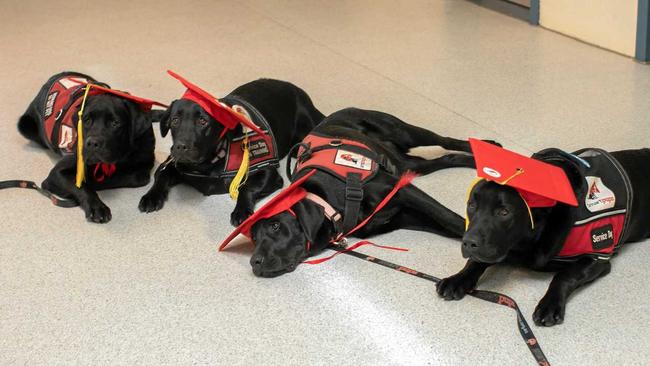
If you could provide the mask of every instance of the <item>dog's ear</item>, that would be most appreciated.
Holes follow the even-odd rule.
[[[319,233],[324,223],[325,219],[324,209],[319,205],[309,200],[304,199],[296,203],[292,208],[296,215],[296,217],[308,241],[312,243],[317,243],[319,238]]]
[[[162,111],[159,115],[157,120],[159,123],[160,132],[162,137],[166,136],[170,128],[170,117],[171,111],[176,100],[174,100],[165,111]],[[153,120],[156,121],[156,119]]]
[[[143,111],[140,106],[136,103],[131,101],[125,101],[130,116],[131,121],[130,140],[131,146],[134,146],[136,140],[150,129],[152,128],[151,119],[151,113]]]

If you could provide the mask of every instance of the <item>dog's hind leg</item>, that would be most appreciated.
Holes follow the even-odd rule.
[[[471,155],[459,154],[455,154],[448,154],[435,159],[428,160],[417,157],[406,156],[401,162],[401,167],[405,170],[409,170],[424,175],[443,169],[457,167],[475,168],[475,163],[474,159]]]
[[[433,198],[413,185],[410,184],[400,189],[392,202],[402,208],[391,220],[405,228],[432,232],[451,237],[460,237],[464,234],[465,228],[465,223],[463,218],[443,205]]]
[[[17,127],[21,135],[28,139],[37,143],[42,147],[47,148],[41,138],[39,129],[38,120],[31,111],[31,105],[28,110],[21,116],[18,122]]]

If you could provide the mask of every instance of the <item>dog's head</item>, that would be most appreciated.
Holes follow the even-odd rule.
[[[82,117],[83,123],[83,152],[84,160],[87,164],[106,163],[115,163],[123,159],[137,147],[136,141],[151,128],[151,114],[143,110],[138,103],[112,94],[91,95],[87,98]]]
[[[171,148],[171,154],[174,160],[183,163],[198,164],[213,158],[220,143],[224,132],[225,127],[211,116],[205,109],[195,102],[187,99],[180,99],[174,101],[163,115],[160,122],[160,130],[163,137],[171,130],[173,144]]]
[[[469,193],[466,211],[468,223],[467,229],[462,239],[462,251],[463,257],[471,259],[475,261],[487,263],[496,263],[504,260],[513,247],[520,243],[531,235],[533,228],[529,210],[521,195],[513,188],[488,181],[482,180],[475,185]]]
[[[292,271],[313,252],[324,249],[333,233],[333,225],[325,218],[324,209],[319,205],[307,199],[303,199],[291,207],[291,211],[285,211],[268,218],[260,220],[251,227],[251,237],[256,246],[250,261],[254,275],[261,277],[275,277]]]

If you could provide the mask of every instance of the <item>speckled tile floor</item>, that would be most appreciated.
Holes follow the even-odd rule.
[[[0,2],[0,120],[5,128],[0,135],[0,179],[25,178],[42,181],[54,159],[26,141],[15,131],[15,122],[47,77],[63,69],[82,71],[137,94],[168,101],[181,95],[179,85],[163,72],[172,67],[219,95],[249,80],[264,76],[289,80],[303,87],[325,114],[349,105],[382,110],[446,135],[493,138],[518,151],[527,153],[550,146],[572,149],[595,145],[608,149],[648,146],[650,103],[650,67],[459,0],[441,1],[253,1],[27,1]],[[249,270],[247,249],[218,254],[216,244],[232,230],[226,219],[234,204],[225,196],[206,197],[188,188],[174,189],[164,210],[147,216],[137,210],[138,199],[148,188],[102,191],[101,196],[112,209],[113,221],[106,225],[87,224],[80,209],[59,209],[31,191],[0,191],[0,365],[170,365],[193,364],[250,365],[453,365],[476,364],[522,365],[534,364],[516,329],[514,315],[507,309],[472,299],[449,303],[436,298],[432,284],[345,256],[319,266],[302,266],[293,273],[274,279],[256,279]],[[650,242],[626,245],[610,275],[572,297],[564,325],[548,329],[533,327],[550,361],[558,365],[648,364],[650,341],[648,337]],[[362,251],[441,276],[456,272],[464,264],[457,242],[429,234],[401,231],[378,237],[376,242],[406,246],[412,250],[403,254],[369,248]],[[504,292],[516,299],[529,319],[551,276],[511,267],[494,268],[479,287]],[[463,208],[463,196],[474,172],[456,168],[417,179],[416,184],[459,213]],[[158,162],[166,156],[171,141],[159,139],[156,152]]]

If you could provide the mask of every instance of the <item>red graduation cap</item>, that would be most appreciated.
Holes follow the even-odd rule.
[[[470,138],[469,140],[476,163],[477,175],[484,179],[515,188],[530,207],[551,207],[558,201],[574,206],[578,206],[574,191],[564,171],[559,167],[534,159],[516,153],[477,139]]]
[[[104,87],[96,84],[90,83],[91,86],[90,90],[88,93],[89,96],[104,94],[111,94],[134,102],[141,106],[144,111],[150,111],[154,105],[161,106],[159,107],[167,108],[167,105],[155,101],[140,97],[132,95],[128,93],[113,89]],[[72,80],[82,85],[88,85],[89,83],[85,82],[79,80],[74,78],[69,78]]]
[[[219,251],[223,251],[228,244],[238,235],[242,233],[249,238],[251,237],[251,228],[257,221],[274,216],[282,212],[287,211],[295,204],[307,196],[307,191],[300,185],[317,171],[312,170],[294,182],[274,197],[236,228],[220,245]]]
[[[182,83],[187,89],[181,98],[193,101],[199,105],[211,116],[229,130],[236,128],[239,123],[258,133],[259,136],[265,136],[264,132],[257,126],[242,115],[231,108],[221,103],[213,96],[206,91],[195,85],[174,72],[168,69],[167,73]]]

